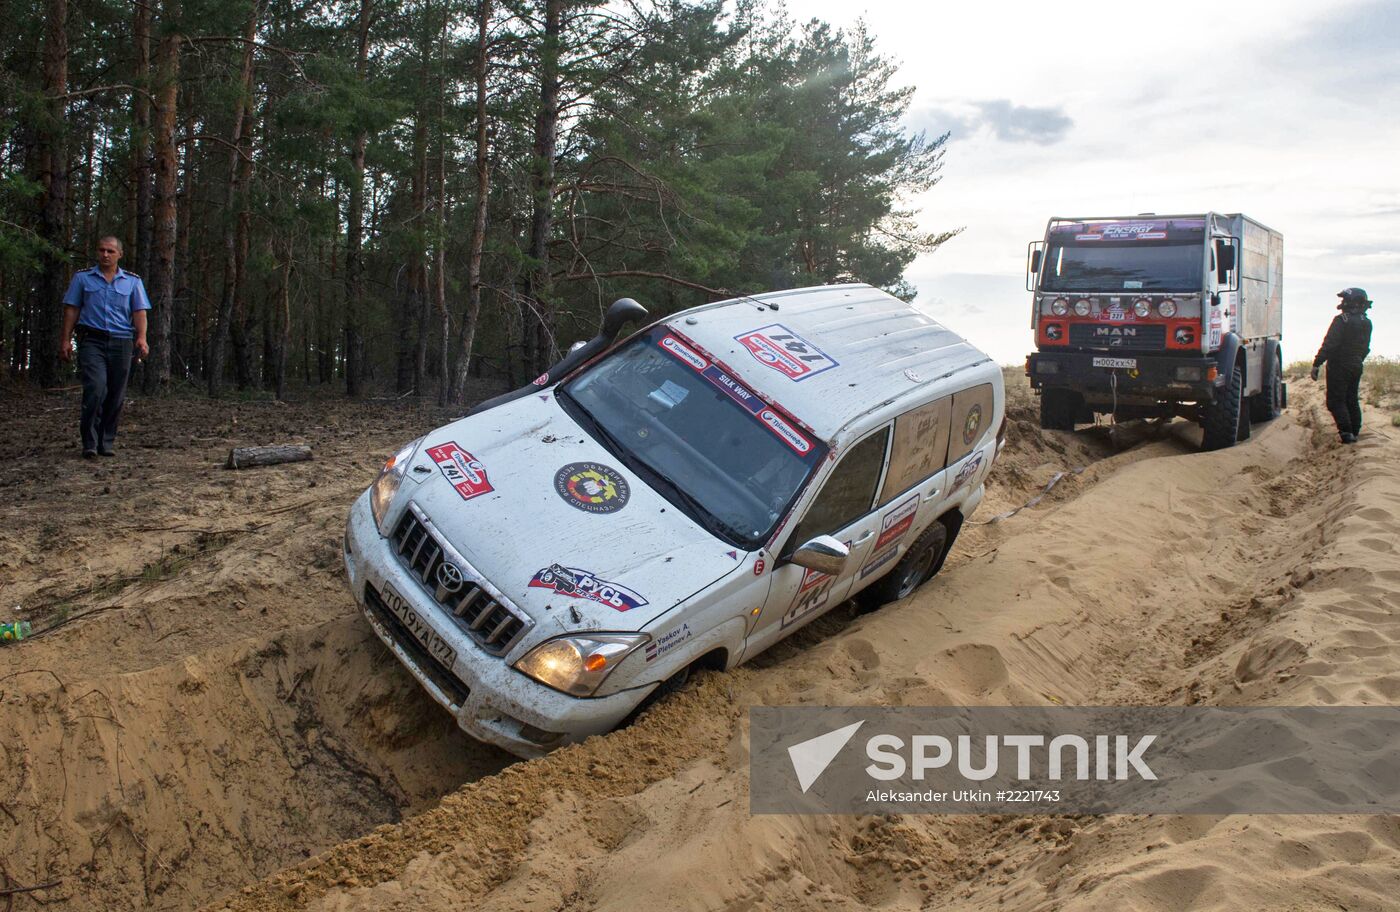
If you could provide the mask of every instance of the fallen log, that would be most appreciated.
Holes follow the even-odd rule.
[[[231,449],[225,467],[231,469],[238,469],[309,460],[313,458],[310,446],[300,445],[274,445],[266,446],[238,447]]]

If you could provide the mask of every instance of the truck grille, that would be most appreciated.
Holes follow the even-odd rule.
[[[1069,341],[1072,346],[1080,347],[1121,350],[1164,350],[1166,346],[1166,324],[1081,323],[1072,323],[1069,327]]]
[[[445,547],[411,505],[397,526],[391,540],[399,559],[433,597],[477,643],[485,651],[498,656],[504,655],[529,625],[527,621],[489,591],[490,587],[464,560],[449,559]]]

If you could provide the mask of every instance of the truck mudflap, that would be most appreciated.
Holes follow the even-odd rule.
[[[1099,352],[1034,352],[1028,357],[1027,370],[1033,389],[1060,388],[1075,390],[1091,397],[1097,395],[1139,396],[1179,402],[1213,402],[1220,372],[1214,355],[1192,357],[1128,352],[1100,353]]]

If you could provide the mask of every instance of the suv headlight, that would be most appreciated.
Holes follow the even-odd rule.
[[[541,643],[515,663],[515,668],[537,681],[572,696],[587,697],[595,693],[609,674],[633,651],[651,640],[651,635],[644,634],[586,634],[561,636]]]
[[[419,438],[407,444],[387,461],[371,488],[371,508],[373,517],[381,535],[387,536],[390,530],[384,527],[390,504],[397,493],[408,470],[411,461],[423,439]]]

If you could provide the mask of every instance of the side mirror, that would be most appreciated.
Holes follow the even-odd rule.
[[[850,551],[848,546],[829,535],[822,535],[814,538],[799,547],[792,555],[791,562],[799,566],[833,576],[838,575],[844,570]]]
[[[467,414],[475,414],[516,399],[549,385],[611,344],[626,323],[645,319],[649,312],[632,298],[621,298],[614,302],[605,314],[599,334],[586,342],[576,342],[562,359],[528,385],[482,402]]]
[[[1028,244],[1029,253],[1025,283],[1026,290],[1034,292],[1038,285],[1038,278],[1044,258],[1045,241],[1033,241]]]
[[[1236,268],[1236,253],[1234,245],[1222,239],[1217,239],[1215,243],[1216,247],[1216,275],[1218,284],[1224,285],[1229,282],[1230,272]]]

